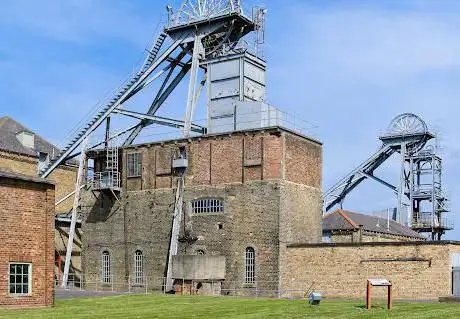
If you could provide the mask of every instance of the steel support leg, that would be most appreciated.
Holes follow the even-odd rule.
[[[184,136],[187,137],[190,135],[191,129],[191,125],[196,104],[196,98],[195,100],[197,90],[196,85],[198,73],[199,65],[200,61],[199,60],[203,52],[203,46],[201,41],[203,36],[197,34],[195,37],[192,62],[191,73],[188,92],[187,105],[186,118],[185,116]]]
[[[79,166],[76,184],[75,191],[75,196],[73,208],[72,212],[71,223],[69,231],[69,235],[67,248],[65,261],[64,270],[62,281],[62,288],[67,288],[72,252],[73,248],[73,244],[77,219],[77,213],[79,205],[80,197],[81,184],[83,183],[83,178],[84,168],[86,161],[86,155],[85,151],[88,143],[88,137],[82,142],[82,149]]]
[[[402,217],[403,217],[402,213],[403,211],[402,207],[403,205],[402,200],[403,202],[403,198],[405,187],[405,162],[406,148],[406,144],[402,142],[401,147],[401,164],[400,179],[400,183],[398,193],[398,213],[400,222],[404,221],[403,220]]]

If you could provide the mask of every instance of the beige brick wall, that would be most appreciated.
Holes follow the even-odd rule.
[[[395,241],[399,242],[410,241],[420,241],[421,239],[400,236],[388,234],[377,233],[373,232],[361,231],[335,231],[337,232],[332,232],[331,237],[331,243],[350,243],[355,242],[353,243],[364,242],[382,242]]]
[[[3,167],[9,169],[13,172],[30,176],[37,176],[37,159],[32,157],[14,154],[0,151],[0,168]],[[50,175],[49,180],[54,182],[56,186],[55,196],[57,201],[73,191],[74,191],[77,171],[77,168],[62,167],[58,168]],[[73,198],[70,198],[56,207],[56,212],[60,212],[69,211],[73,206]]]
[[[404,243],[335,244],[334,244],[302,245],[288,247],[281,258],[280,267],[280,287],[284,290],[291,290],[306,289],[312,285],[314,289],[322,293],[327,297],[364,299],[367,279],[374,278],[385,278],[393,282],[394,299],[434,299],[451,294],[451,252],[460,251],[460,244],[413,242]],[[383,290],[376,288],[374,293],[378,297],[383,297]],[[377,259],[398,259],[401,261],[384,261]],[[413,259],[413,261],[404,261],[400,259]]]

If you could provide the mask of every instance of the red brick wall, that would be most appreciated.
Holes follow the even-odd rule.
[[[0,306],[25,307],[36,307],[53,305],[54,299],[53,281],[54,277],[54,186],[49,184],[42,184],[0,177],[0,298]],[[9,262],[23,262],[32,263],[32,291],[30,296],[24,297],[10,297],[8,286]]]
[[[123,151],[123,187],[130,191],[168,188],[175,187],[175,180],[171,167],[173,155],[177,152],[180,146],[186,146],[189,160],[189,166],[186,178],[186,184],[195,186],[237,183],[259,180],[286,180],[301,184],[307,185],[317,188],[321,188],[321,145],[306,138],[300,137],[283,130],[264,130],[252,132],[242,132],[182,140],[130,147]],[[126,153],[138,152],[142,154],[142,176],[137,178],[126,178]]]
[[[322,146],[315,142],[290,134],[286,134],[285,143],[285,179],[289,181],[318,188],[321,188],[322,172]]]

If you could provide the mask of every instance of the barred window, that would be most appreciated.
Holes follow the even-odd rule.
[[[137,177],[141,176],[142,164],[142,160],[141,153],[131,153],[127,154],[127,177]]]
[[[192,202],[192,209],[193,213],[197,214],[204,213],[223,213],[224,211],[223,201],[220,199],[200,199]]]
[[[135,280],[135,284],[139,285],[143,285],[144,283],[144,269],[143,264],[144,260],[142,251],[138,250],[135,252],[134,261],[134,270]]]
[[[255,283],[255,252],[254,248],[250,247],[247,247],[245,253],[245,283],[250,284],[251,284]]]
[[[111,266],[112,268],[111,260],[111,256],[109,252],[107,251],[103,251],[102,254],[102,268],[101,281],[104,283],[111,283]]]
[[[32,264],[28,263],[11,263],[9,266],[9,293],[13,295],[20,296],[28,295],[31,293],[32,283]]]
[[[205,255],[205,251],[202,249],[198,249],[197,251],[196,249],[196,254],[199,255]]]

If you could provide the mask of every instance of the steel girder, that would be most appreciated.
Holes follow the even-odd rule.
[[[348,194],[362,182],[366,179],[370,178],[379,182],[388,187],[394,191],[397,189],[394,186],[373,175],[373,172],[387,160],[396,150],[395,148],[388,145],[383,145],[379,150],[345,177],[324,193],[324,198],[323,209],[325,213],[337,204],[341,203]]]
[[[115,98],[108,108],[99,115],[91,122],[87,126],[87,127],[78,133],[76,137],[62,152],[57,159],[50,163],[50,165],[44,170],[40,176],[44,178],[48,177],[55,168],[64,162],[72,153],[92,132],[98,128],[111,113],[134,95],[133,92],[137,92],[136,90],[146,82],[151,74],[156,70],[158,66],[168,58],[180,45],[188,35],[184,34],[183,36],[174,41],[170,47],[162,53],[160,57],[148,67],[144,70],[143,68],[133,79],[133,82],[120,96]]]
[[[118,114],[127,116],[132,117],[137,119],[149,121],[153,123],[176,128],[182,128],[185,126],[185,122],[179,120],[145,114],[137,112],[125,110],[115,110],[114,112]],[[206,128],[192,123],[191,127],[191,131],[203,134],[206,133]]]

